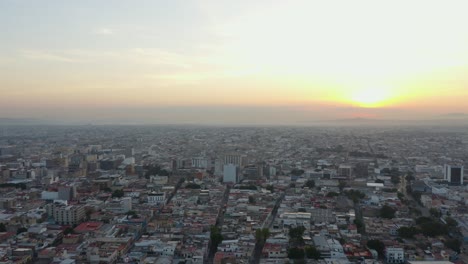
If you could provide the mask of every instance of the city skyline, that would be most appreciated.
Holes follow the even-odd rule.
[[[468,19],[463,12],[468,6],[464,1],[384,1],[356,1],[344,3],[339,1],[298,1],[287,3],[283,1],[172,1],[142,1],[137,4],[124,1],[87,1],[73,2],[51,1],[1,1],[0,6],[0,28],[4,33],[0,38],[0,91],[4,100],[0,106],[0,118],[32,118],[59,121],[118,123],[305,124],[312,121],[361,118],[389,120],[418,120],[467,117],[468,106],[464,100],[468,95],[468,27]]]

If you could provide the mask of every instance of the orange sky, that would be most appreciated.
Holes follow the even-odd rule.
[[[0,117],[23,117],[84,120],[138,120],[146,122],[175,122],[221,120],[225,122],[254,122],[259,119],[280,124],[306,120],[347,118],[356,116],[389,119],[437,118],[448,113],[468,113],[468,34],[468,1],[446,1],[363,1],[223,1],[171,1],[167,3],[143,1],[136,5],[127,1],[66,3],[51,1],[46,6],[33,1],[5,1],[0,3],[0,27],[3,33],[0,37],[0,91],[4,100],[0,106]]]

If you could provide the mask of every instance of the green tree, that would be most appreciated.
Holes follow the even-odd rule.
[[[426,222],[421,224],[420,226],[422,234],[426,235],[424,236],[434,237],[442,235],[446,235],[448,234],[448,230],[447,226],[439,222],[432,221],[430,222]]]
[[[0,232],[6,232],[7,230],[5,225],[3,224],[5,223],[0,223]]]
[[[318,250],[313,246],[306,246],[305,249],[305,254],[309,259],[313,259],[317,260],[321,258],[321,254],[319,250]]]
[[[288,250],[288,258],[293,259],[303,259],[305,255],[305,253],[303,249],[297,247],[293,247]]]
[[[255,234],[256,240],[257,242],[261,243],[265,243],[269,236],[270,236],[270,232],[268,228],[263,228],[261,229],[257,229]]]
[[[249,204],[255,204],[256,202],[255,198],[253,196],[249,196],[248,199]]]
[[[125,214],[129,217],[134,218],[138,218],[138,215],[136,211],[130,210],[132,211],[129,211]]]
[[[114,198],[120,198],[124,196],[124,191],[122,190],[116,190],[113,192],[111,197]]]
[[[307,187],[311,189],[315,187],[315,181],[310,179],[311,180],[307,180],[304,186],[305,187]]]
[[[398,235],[403,238],[413,238],[416,234],[420,233],[420,229],[419,231],[416,227],[411,226],[413,227],[402,227],[398,229]]]
[[[302,238],[305,231],[306,230],[305,227],[301,226],[293,228],[291,228],[289,230],[289,237],[291,238],[292,242],[302,244],[303,242],[303,238]]]
[[[291,172],[292,175],[295,176],[300,176],[304,174],[304,170],[300,169],[293,169]]]
[[[445,221],[448,227],[456,227],[458,226],[458,222],[456,220],[451,217],[447,217],[446,216]]]
[[[354,223],[356,226],[358,230],[358,232],[362,234],[362,233],[364,229],[364,222],[360,219],[356,219],[355,218]]]
[[[460,249],[462,244],[459,239],[449,239],[445,241],[444,245],[449,248],[457,252],[458,253],[460,253]]]
[[[431,208],[429,211],[431,215],[432,216],[437,218],[441,217],[441,213],[440,210],[439,210],[436,208]]]
[[[391,182],[395,185],[399,184],[401,181],[400,176],[398,175],[395,175],[391,176]]]
[[[219,228],[215,226],[211,226],[210,231],[211,246],[213,251],[216,250],[216,249],[221,242],[223,241],[223,237],[221,233]]]
[[[335,192],[328,192],[326,196],[329,197],[334,197],[339,196],[339,194]]]
[[[28,229],[24,227],[19,228],[17,230],[17,234],[19,234],[24,233],[28,231]]]
[[[344,181],[339,181],[339,187],[338,185],[340,192],[342,192],[347,185],[348,184]]]
[[[74,234],[75,231],[74,230],[72,227],[68,227],[63,231],[64,235],[73,234]]]
[[[186,189],[201,189],[201,186],[199,184],[193,183],[187,183],[185,186]]]
[[[356,203],[360,200],[365,198],[367,196],[364,193],[358,190],[351,189],[351,190],[345,192],[345,193],[349,199],[354,200],[352,201]]]
[[[386,205],[384,205],[380,210],[380,217],[388,219],[391,219],[395,217],[396,210],[390,206]]]
[[[385,247],[384,243],[379,240],[370,240],[367,242],[367,246],[368,248],[376,250],[381,257],[384,253]]]
[[[274,186],[272,185],[267,185],[266,188],[266,190],[269,190],[272,194],[274,191]]]

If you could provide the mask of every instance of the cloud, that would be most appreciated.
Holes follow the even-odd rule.
[[[114,33],[114,31],[112,29],[104,27],[100,28],[98,28],[93,31],[93,34],[100,35],[113,35]]]
[[[36,50],[21,50],[20,52],[21,56],[28,59],[37,60],[57,61],[58,62],[82,62],[85,60],[75,57],[77,56],[70,56],[70,54],[55,52]]]

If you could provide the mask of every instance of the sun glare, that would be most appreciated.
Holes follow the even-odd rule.
[[[352,96],[351,101],[358,106],[361,107],[371,108],[382,107],[389,103],[390,99],[390,95],[388,89],[382,88],[367,88],[369,89],[364,89],[356,91]]]

